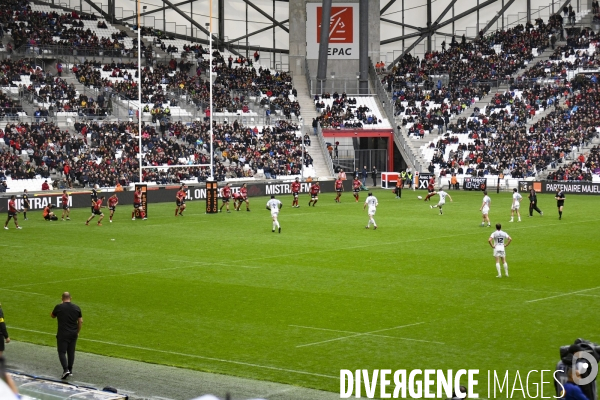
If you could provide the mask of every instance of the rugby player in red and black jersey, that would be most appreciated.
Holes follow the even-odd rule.
[[[98,226],[102,226],[101,222],[104,217],[104,215],[100,209],[105,208],[102,205],[105,198],[104,196],[100,196],[100,198],[96,201],[94,206],[92,215],[88,218],[85,224],[85,225],[89,225],[89,223],[97,214],[99,217],[99,219],[97,223]]]
[[[18,225],[17,216],[18,212],[19,212],[16,207],[16,196],[12,195],[8,203],[8,217],[5,223],[4,228],[6,230],[10,229],[7,226],[11,218],[14,219],[14,223],[16,227],[16,229],[23,229]]]
[[[291,191],[293,196],[293,200],[292,207],[295,208],[299,208],[299,204],[298,203],[299,199],[299,195],[301,184],[300,186],[299,178],[295,178],[295,181],[291,183]]]
[[[310,206],[312,202],[313,207],[315,206],[318,200],[318,195],[320,191],[320,186],[317,180],[311,185],[310,191],[311,195],[311,199],[308,204]]]
[[[247,191],[247,185],[245,182],[240,189],[240,193],[242,197],[242,201],[240,201],[238,206],[237,211],[239,211],[242,202],[245,202],[246,204],[246,211],[250,211],[249,207],[249,203]]]
[[[243,201],[243,197],[240,193],[236,192],[232,194],[233,200],[234,210],[239,211],[240,206]]]
[[[434,189],[435,181],[435,176],[432,175],[429,179],[428,184],[428,193],[424,200],[425,201],[429,201],[430,198],[436,194]]]
[[[176,195],[176,205],[175,216],[179,215],[183,216],[182,212],[186,209],[185,199],[187,195],[187,194],[185,185],[182,185]]]
[[[70,220],[69,213],[70,215],[70,210],[68,205],[69,201],[69,197],[66,190],[63,190],[63,193],[61,199],[62,206],[63,210],[61,218],[62,221],[64,221],[66,216],[66,220]]]
[[[118,204],[119,200],[116,194],[113,194],[108,200],[108,207],[110,212],[109,217],[109,222],[112,223],[112,219],[115,211],[116,211],[116,207]]]
[[[226,211],[230,214],[229,203],[231,196],[231,188],[228,182],[226,184],[221,190],[222,204],[219,210],[221,213],[223,206],[227,205],[226,206]]]
[[[135,216],[136,210],[139,210],[139,213],[142,218],[142,219],[146,220],[147,219],[143,210],[142,203],[142,192],[141,187],[137,187],[134,193],[134,198],[133,207],[134,209],[132,213],[132,220],[136,220]]]
[[[355,202],[359,202],[359,194],[362,183],[361,182],[358,178],[359,177],[355,176],[352,184],[353,190],[353,195],[356,200],[355,201]]]
[[[343,191],[343,182],[342,180],[338,178],[335,182],[334,184],[336,192],[336,196],[335,201],[336,202],[340,203],[340,199]]]

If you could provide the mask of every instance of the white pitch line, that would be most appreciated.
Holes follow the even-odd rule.
[[[321,344],[352,338],[360,336],[381,336],[379,335],[373,335],[376,333],[398,329],[413,326],[424,324],[426,322],[418,322],[420,323],[415,323],[391,328],[387,328],[368,332],[362,333],[355,333],[352,335],[322,341],[300,345],[296,346],[296,348],[306,347]],[[444,344],[445,343],[424,340],[407,338],[399,337],[394,337],[392,338],[411,341],[425,342],[426,343]]]
[[[256,364],[239,361],[222,359],[211,357],[183,353],[171,351],[161,350],[154,348],[148,348],[139,346],[123,344],[79,337],[77,341],[85,341],[121,347],[146,351],[153,353],[160,353],[186,357],[206,360],[224,363],[247,366],[260,369],[264,369],[307,375],[339,380],[339,376],[334,376],[309,372],[276,367]],[[8,328],[15,330],[54,336],[56,334],[45,332],[21,328],[11,326]]]
[[[362,333],[357,332],[341,330],[337,330],[322,328],[304,326],[292,325],[288,325],[291,327],[296,327],[306,329],[334,332],[341,333],[360,334]],[[423,340],[415,339],[408,339],[400,337],[386,335],[382,335],[370,333],[364,333],[364,335],[369,336],[385,338],[396,339],[401,339],[410,340],[421,341]],[[442,344],[444,343],[439,343]]]
[[[51,296],[49,295],[32,292],[16,290],[1,288],[0,287],[0,291],[5,290],[3,291],[8,291],[13,292],[26,294],[44,296]]]
[[[530,303],[551,299],[561,297],[578,294],[581,293],[593,290],[600,289],[600,286],[592,288],[577,291],[573,292],[565,293],[553,296],[545,297],[543,298],[526,301],[526,303]]]

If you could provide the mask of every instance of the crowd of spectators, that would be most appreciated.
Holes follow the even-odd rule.
[[[440,168],[479,175],[502,173],[514,177],[522,177],[532,176],[548,167],[556,167],[570,156],[574,148],[578,148],[590,142],[597,134],[596,127],[600,126],[600,117],[595,111],[596,104],[600,104],[600,86],[588,77],[579,77],[571,82],[548,85],[535,85],[531,88],[526,87],[519,91],[517,84],[512,91],[497,95],[484,113],[475,113],[466,130],[471,140],[467,143],[462,142],[455,151],[450,151],[445,159],[445,150],[447,145],[458,142],[457,137],[446,136],[433,145],[439,150],[434,153],[432,161],[439,164]],[[592,168],[580,162],[578,168],[572,167],[567,170],[563,169],[551,175],[551,179],[562,179],[566,177],[587,180],[591,179]],[[526,122],[540,108],[547,108],[545,116],[527,127]],[[596,157],[591,157],[590,163],[595,161]],[[559,104],[564,98],[564,105]]]
[[[342,94],[335,92],[331,95],[328,93],[324,93],[323,96],[315,95],[314,99],[317,110],[322,114],[318,117],[318,121],[321,127],[338,129],[349,128],[361,128],[367,125],[375,125],[382,122],[367,105],[357,105],[357,99],[353,97],[348,97],[344,91]],[[333,99],[332,105],[325,105],[324,99],[329,99]]]
[[[8,176],[18,179],[32,178],[38,175],[48,178],[52,172],[58,174],[64,186],[97,184],[104,186],[126,185],[139,180],[139,143],[137,137],[137,124],[133,122],[94,122],[74,124],[77,135],[72,135],[51,123],[26,123],[8,124],[0,132],[0,138],[5,144],[0,151],[0,169]],[[227,178],[253,177],[261,169],[269,178],[300,174],[303,153],[301,136],[297,134],[299,127],[282,119],[274,125],[260,128],[243,126],[237,120],[230,123],[214,124],[215,178],[221,181]],[[211,175],[208,167],[183,167],[164,169],[163,165],[190,165],[210,163],[208,123],[198,122],[188,124],[180,122],[166,124],[164,131],[150,124],[142,124],[142,143],[143,165],[157,168],[143,169],[142,181],[164,184],[190,180],[204,181]],[[304,162],[307,167],[312,164],[312,157],[304,150]],[[19,156],[24,150],[27,155],[26,159]]]
[[[68,13],[60,13],[56,11],[33,11],[28,1],[22,0],[4,0],[0,6],[0,22],[5,29],[9,30],[14,41],[14,47],[19,48],[23,46],[35,49],[45,46],[59,46],[70,50],[81,50],[81,54],[94,54],[101,50],[107,52],[106,54],[121,55],[125,47],[123,40],[126,36],[125,32],[117,32],[108,37],[100,37],[90,28],[85,28],[83,21],[98,21],[97,26],[101,28],[106,27],[106,23],[94,15],[80,14],[75,11]]]

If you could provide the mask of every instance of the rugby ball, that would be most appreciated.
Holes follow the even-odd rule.
[[[420,200],[424,199],[423,198],[423,197],[419,195],[419,196],[416,197]]]

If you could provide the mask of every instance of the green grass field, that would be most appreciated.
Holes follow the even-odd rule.
[[[361,203],[355,203],[350,192],[345,193],[340,204],[333,203],[334,194],[322,194],[316,207],[307,207],[308,195],[301,195],[301,209],[291,208],[291,196],[279,196],[285,205],[280,214],[282,234],[271,233],[270,213],[265,208],[266,198],[251,198],[252,211],[204,215],[204,202],[189,202],[185,218],[173,217],[174,204],[150,204],[148,221],[130,221],[130,206],[120,206],[111,225],[106,217],[102,227],[84,225],[89,209],[73,209],[70,222],[44,222],[40,212],[30,212],[20,232],[11,221],[9,231],[2,231],[2,275],[0,295],[11,338],[53,347],[56,324],[48,315],[65,290],[83,310],[84,325],[77,350],[124,358],[339,392],[339,369],[480,369],[479,395],[486,398],[487,370],[503,371],[554,369],[560,347],[580,337],[599,342],[600,280],[598,238],[600,223],[596,197],[568,195],[563,219],[559,222],[553,195],[539,195],[539,205],[546,215],[527,217],[528,199],[523,199],[523,223],[510,223],[510,193],[492,194],[491,223],[501,222],[514,241],[507,250],[511,278],[497,279],[492,250],[486,242],[493,228],[480,228],[481,193],[449,191],[455,202],[447,202],[442,216],[407,190],[398,201],[390,191],[375,190],[379,205],[376,217],[379,230],[366,230],[367,215]],[[553,395],[548,384],[545,395]]]

